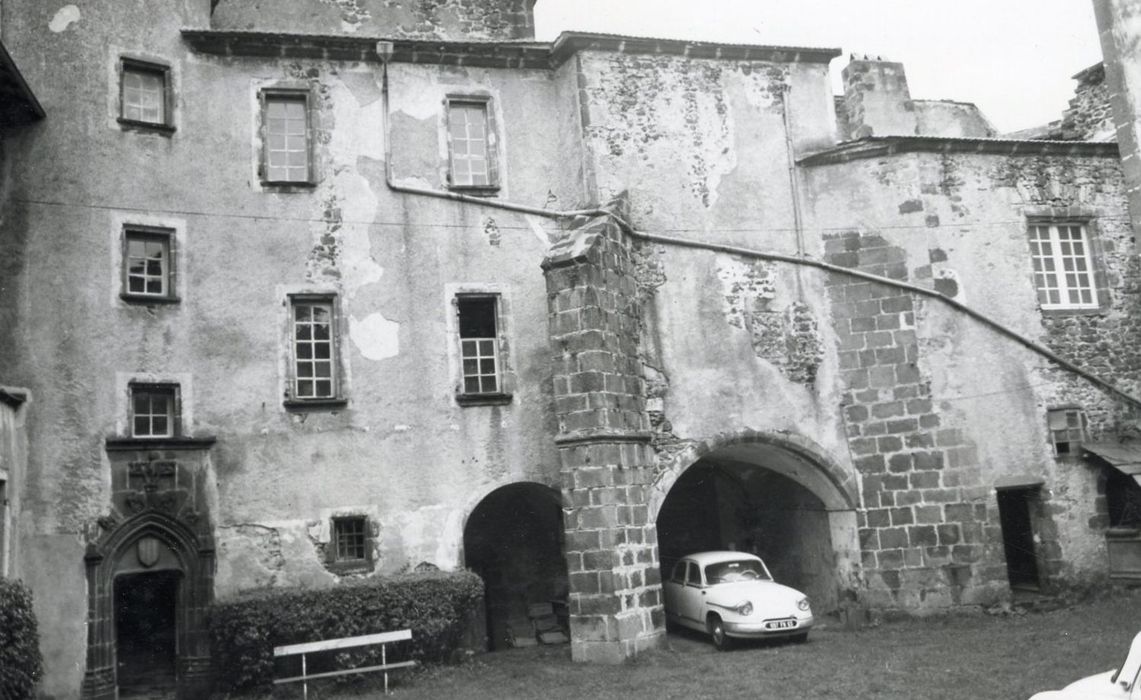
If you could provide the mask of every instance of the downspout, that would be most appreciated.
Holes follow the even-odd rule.
[[[784,127],[790,197],[791,198],[797,257],[803,258],[805,254],[803,223],[798,179],[792,130],[791,113],[789,106],[789,98],[792,88],[790,84],[786,82],[783,87],[782,96],[782,115]],[[803,298],[802,280],[798,269],[796,277],[798,297]]]
[[[811,267],[901,289],[942,302],[1006,336],[1064,369],[1088,381],[1102,389],[1140,408],[1141,400],[1098,376],[1061,357],[1043,345],[1023,336],[1005,324],[934,290],[897,280],[804,257],[798,190],[795,178],[795,170],[790,167],[790,184],[793,194],[797,241],[797,256],[764,252],[736,246],[638,231],[614,212],[603,208],[593,208],[564,211],[552,210],[447,191],[398,184],[393,181],[389,121],[389,91],[388,66],[394,48],[392,42],[379,41],[375,47],[382,66],[382,108],[385,121],[383,129],[386,186],[393,191],[448,200],[544,217],[557,220],[597,216],[609,217],[633,238],[659,244],[721,252],[744,257]],[[784,112],[787,138],[791,139],[787,103]]]

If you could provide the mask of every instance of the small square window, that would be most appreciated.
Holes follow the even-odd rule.
[[[491,191],[498,188],[496,137],[492,122],[489,102],[483,98],[449,98],[447,105],[447,134],[449,157],[449,186],[454,189],[469,189]]]
[[[171,384],[131,384],[129,389],[130,393],[130,416],[132,437],[141,438],[164,438],[177,436],[180,431],[179,421],[178,386]]]
[[[167,129],[171,129],[171,103],[170,70],[168,66],[124,58],[120,62],[120,108],[119,121],[126,124]]]
[[[1098,299],[1090,243],[1085,226],[1079,222],[1044,222],[1030,224],[1029,231],[1034,277],[1040,306],[1043,310],[1098,309]]]
[[[307,402],[335,400],[339,398],[339,384],[336,310],[335,297],[300,295],[291,297],[291,342],[292,346],[290,399],[299,402]]]
[[[333,560],[337,563],[362,563],[369,560],[368,552],[367,519],[363,516],[351,516],[333,518]]]
[[[1073,455],[1077,454],[1082,443],[1088,440],[1087,435],[1088,425],[1085,413],[1079,408],[1061,408],[1048,410],[1048,428],[1050,432],[1051,440],[1056,455]]]
[[[498,296],[465,296],[457,298],[457,307],[462,369],[462,394],[469,395],[502,394],[498,327]]]
[[[312,177],[311,168],[308,93],[299,91],[281,92],[262,92],[262,134],[263,142],[262,165],[262,180],[268,184],[310,184]]]
[[[128,301],[177,301],[174,292],[174,267],[172,241],[172,232],[164,229],[138,228],[125,228],[123,240],[123,287],[121,296]]]

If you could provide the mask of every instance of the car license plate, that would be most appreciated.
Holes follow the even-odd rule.
[[[786,619],[784,620],[778,620],[766,622],[765,625],[766,629],[783,629],[794,628],[797,624],[795,619]]]

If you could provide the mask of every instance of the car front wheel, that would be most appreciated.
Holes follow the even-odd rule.
[[[718,616],[712,616],[708,622],[709,631],[714,645],[719,651],[727,651],[731,646],[731,640],[726,633],[724,624]]]

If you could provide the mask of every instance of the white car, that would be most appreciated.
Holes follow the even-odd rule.
[[[720,650],[728,649],[733,638],[758,638],[787,637],[799,642],[807,641],[809,631],[814,621],[808,598],[801,592],[775,582],[762,560],[754,555],[733,551],[712,551],[688,555],[677,561],[668,580],[663,584],[667,622],[710,634],[714,645]]]
[[[1043,692],[1033,695],[1030,700],[1141,700],[1141,646],[1141,632],[1134,638],[1124,663],[1117,669],[1081,679],[1060,690]]]

